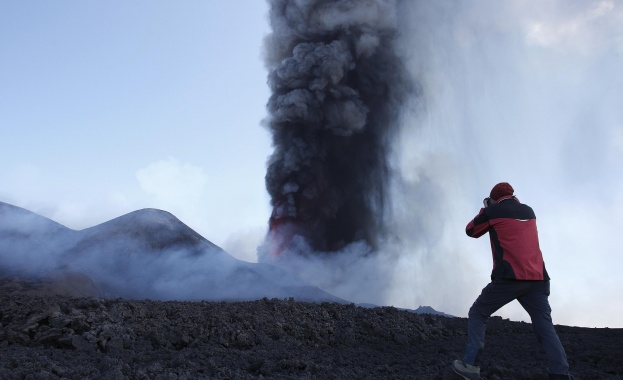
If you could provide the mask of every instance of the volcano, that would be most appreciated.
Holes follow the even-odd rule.
[[[269,264],[250,263],[238,260],[199,234],[168,212],[155,209],[138,210],[87,229],[76,231],[35,213],[0,201],[0,273],[3,288],[24,290],[29,294],[55,294],[112,298],[171,300],[252,300],[264,297],[289,298],[317,302],[347,302],[315,287],[309,286],[290,273]]]

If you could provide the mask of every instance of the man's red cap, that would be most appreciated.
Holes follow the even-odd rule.
[[[513,196],[514,190],[513,188],[509,183],[505,182],[501,182],[503,183],[499,183],[494,186],[490,193],[490,198],[494,201],[496,201],[503,197]]]

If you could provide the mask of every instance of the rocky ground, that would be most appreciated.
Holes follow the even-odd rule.
[[[335,303],[312,304],[288,300],[266,299],[249,302],[175,302],[131,301],[119,299],[77,298],[54,295],[43,296],[0,292],[0,379],[449,379],[448,367],[451,360],[461,357],[466,331],[466,319],[417,314],[389,307],[370,309]],[[530,324],[492,317],[488,325],[486,360],[483,366],[483,379],[547,379],[545,355],[536,342]],[[580,379],[623,379],[623,329],[599,329],[556,326],[567,352],[574,375]]]

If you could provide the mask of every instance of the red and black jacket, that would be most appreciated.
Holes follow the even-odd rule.
[[[532,208],[519,202],[514,196],[500,199],[497,203],[486,208],[482,208],[479,213],[466,227],[466,232],[469,237],[477,238],[489,232],[493,258],[493,267],[491,279],[533,280],[549,280],[539,245],[536,217]]]

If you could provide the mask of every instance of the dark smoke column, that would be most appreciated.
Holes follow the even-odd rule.
[[[273,32],[266,39],[266,63],[269,71],[268,80],[272,93],[268,103],[269,116],[265,122],[272,133],[275,151],[269,159],[266,182],[273,210],[269,223],[270,230],[268,238],[271,252],[277,255],[294,244],[292,238],[297,235],[304,238],[312,250],[329,252],[339,250],[350,243],[362,240],[374,248],[383,231],[382,218],[389,172],[388,159],[389,145],[397,128],[400,109],[413,87],[395,47],[398,34],[398,2],[385,0],[270,0],[270,19]]]

